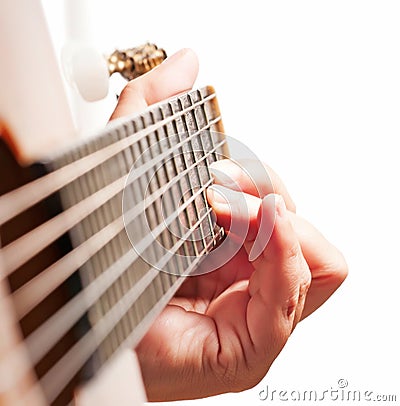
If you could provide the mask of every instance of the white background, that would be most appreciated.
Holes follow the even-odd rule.
[[[213,84],[217,91],[227,134],[244,142],[282,176],[296,202],[299,213],[311,221],[342,250],[349,264],[350,274],[343,286],[320,310],[298,326],[284,350],[260,385],[241,394],[231,394],[182,404],[215,405],[224,402],[254,405],[269,403],[259,400],[258,393],[268,385],[271,390],[336,389],[339,378],[349,381],[348,390],[368,390],[384,394],[396,394],[400,400],[399,370],[400,352],[399,312],[400,228],[400,154],[398,141],[400,133],[400,3],[396,1],[232,1],[142,1],[115,0],[92,2],[91,22],[97,45],[105,53],[118,46],[134,46],[149,40],[165,48],[170,54],[182,47],[193,47],[200,59],[200,72],[197,85]],[[61,0],[44,0],[55,42],[60,45],[63,35],[60,24]],[[112,93],[101,118],[105,122],[114,102]]]

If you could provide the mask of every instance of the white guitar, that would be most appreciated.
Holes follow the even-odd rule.
[[[39,2],[35,0],[8,0],[0,2],[0,122],[0,234],[1,238],[0,261],[0,405],[65,405],[75,402],[80,405],[138,405],[145,401],[140,372],[133,350],[188,274],[192,273],[203,257],[223,239],[224,231],[214,223],[204,190],[212,183],[208,165],[227,153],[220,115],[213,88],[206,88],[188,93],[159,104],[136,116],[117,121],[89,139],[81,140],[76,135]]]

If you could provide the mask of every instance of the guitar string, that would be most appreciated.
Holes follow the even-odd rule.
[[[17,313],[20,319],[30,311],[48,295],[69,277],[74,271],[80,267],[113,238],[124,228],[123,218],[121,216],[82,243],[56,262],[44,270],[18,289],[13,294]],[[137,204],[128,211],[125,215],[125,221],[128,225],[133,220],[156,200],[165,193],[165,190],[171,190],[173,186],[198,164],[195,163],[177,175],[162,188],[145,198],[145,201]],[[224,145],[226,141],[224,140],[220,142],[210,151],[201,158],[200,162],[204,160],[218,149]],[[183,207],[185,209],[190,203],[186,203]]]
[[[194,132],[199,131],[203,126],[207,125],[207,121],[200,106],[194,108],[191,112],[193,115]],[[208,150],[208,148],[213,146],[211,132],[207,132],[207,138],[203,140],[203,137],[197,136],[197,141],[200,151]],[[211,154],[204,160],[206,161],[202,163],[201,167],[206,169],[207,177],[208,179],[213,178],[209,168],[209,162],[212,156]],[[215,239],[215,236],[213,224],[213,220],[210,216],[208,224],[207,230],[210,234],[212,239]],[[196,96],[202,98],[197,91],[193,94],[188,94],[188,98],[191,105],[193,105],[199,100],[195,100]],[[197,166],[197,170],[201,186],[203,186],[204,180],[204,172],[200,173],[199,168],[200,166]],[[203,193],[203,201],[207,201],[205,190]],[[216,158],[214,155],[214,161]]]
[[[185,146],[187,150],[184,156],[185,165],[191,164],[196,162],[195,150],[198,153],[200,147],[196,141],[197,132],[194,128],[193,117],[191,116],[192,110],[180,117],[184,130],[182,134],[184,136],[188,135],[189,141]],[[193,172],[194,176],[190,180],[191,190],[201,187],[201,181],[198,170],[198,164]],[[198,250],[202,250],[204,248],[207,235],[204,231],[202,223],[198,229],[200,236],[197,237],[196,243],[199,245]],[[187,96],[184,95],[181,99],[177,100],[178,109],[182,110],[186,107],[191,106],[190,100],[187,100]],[[194,205],[196,214],[196,218],[200,216],[204,206],[203,200],[199,199],[193,203]],[[184,103],[189,103],[189,106],[185,106]],[[193,134],[190,133],[194,130]]]
[[[199,106],[200,104],[203,109],[204,111],[204,99],[202,103],[198,103]],[[172,124],[174,124],[173,121]],[[203,127],[202,131],[204,129]],[[204,194],[204,189],[203,192]],[[193,107],[195,107],[194,105]],[[187,110],[189,110],[188,108]],[[182,112],[181,114],[183,114]],[[212,151],[211,152],[212,154]]]
[[[64,306],[55,313],[44,323],[22,342],[12,351],[6,354],[2,362],[13,362],[13,357],[17,356],[26,345],[35,351],[30,352],[33,358],[32,361],[34,363],[52,348],[59,338],[63,336],[70,326],[83,315],[82,311],[88,307],[88,303],[94,303],[107,288],[134,262],[137,257],[137,252],[132,250],[106,270],[97,283],[93,283],[79,293]],[[131,289],[138,297],[145,289],[150,283],[156,274],[148,272],[142,279],[140,284],[133,285]],[[186,241],[183,239],[177,242],[177,248]],[[21,369],[20,376],[28,371]],[[209,215],[211,209],[205,214]],[[197,227],[197,222],[192,228]],[[186,236],[181,238],[188,238]]]
[[[98,341],[103,341],[124,315],[131,307],[137,299],[138,295],[133,286],[112,308],[102,319],[66,352],[63,356],[40,380],[50,402],[52,402],[65,385],[79,370],[90,356],[96,350]],[[210,208],[192,227],[181,240],[177,242],[173,248],[164,255],[152,269],[155,277],[161,271],[157,270],[164,268],[166,264],[176,253],[179,248],[211,211]],[[185,275],[189,274],[201,258],[199,256],[186,271]],[[135,339],[138,341],[141,337],[135,334]],[[206,247],[203,252],[198,254],[201,255],[206,252]],[[27,342],[29,349],[31,346]]]
[[[119,141],[80,159],[44,176],[1,196],[0,197],[0,226],[55,192],[64,187],[69,183],[81,176],[122,151],[141,139],[147,136],[156,130],[167,124],[186,112],[187,111],[183,110],[151,126],[129,136]],[[109,123],[105,131],[108,133],[115,131],[121,126],[132,121],[132,118],[121,118]],[[199,105],[206,103],[216,97],[214,92],[200,101]]]
[[[146,249],[159,234],[184,210],[185,206],[182,205],[178,210],[178,212],[165,220],[165,224],[160,224],[158,228],[151,231],[153,235],[149,235],[136,246],[136,250],[131,250],[119,261],[117,261],[95,280],[81,291],[26,338],[26,342],[31,350],[33,359],[32,361],[36,362],[48,352],[85,312],[86,309],[98,300],[101,296],[113,283]],[[131,288],[136,290],[139,296],[143,291],[142,284],[146,288],[153,278],[150,274],[142,276],[142,282],[138,282]],[[192,198],[194,199],[202,193],[202,189]],[[205,188],[211,184],[211,179]]]
[[[125,181],[128,175],[124,175],[119,179],[70,208],[32,230],[6,246],[0,249],[5,265],[5,272],[4,276],[8,276],[14,271],[62,235],[67,232],[80,221],[92,212],[104,204],[104,200],[107,201],[121,191],[126,185]],[[175,152],[181,146],[191,138],[182,141],[172,148],[138,168],[134,175],[129,176],[127,185],[129,185],[139,178],[150,169]],[[220,120],[220,115],[210,123],[208,128]]]

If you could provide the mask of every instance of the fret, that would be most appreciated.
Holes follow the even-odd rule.
[[[163,160],[160,164],[153,167],[154,171],[150,175],[152,180],[147,183],[151,194],[155,193],[158,190],[164,190],[164,187],[167,182],[165,170],[165,161]],[[165,249],[167,250],[171,249],[174,244],[174,237],[170,230],[171,224],[155,239],[156,243],[155,246],[159,249],[157,253],[158,258],[162,255]],[[173,257],[164,270],[166,273],[162,272],[160,275],[158,284],[162,287],[157,291],[157,300],[161,294],[164,293],[166,288],[171,285],[171,273],[177,273],[178,267],[170,262],[177,260]],[[150,155],[152,159],[162,153],[158,140],[157,132],[149,133],[148,142]],[[155,201],[155,206],[156,226],[163,222],[165,214],[169,215],[163,211],[163,199],[168,198],[169,194],[169,190],[167,193],[163,194]],[[153,112],[150,112],[142,116],[142,121],[145,127],[155,123]],[[160,170],[164,174],[163,179],[160,179]],[[168,157],[164,159],[170,159]],[[171,269],[171,265],[174,269]]]
[[[110,145],[108,148],[98,151],[54,172],[50,173],[24,185],[15,190],[0,196],[0,224],[4,224],[9,220],[26,210],[50,195],[56,192],[80,176],[88,172],[113,156],[127,148],[138,141],[147,134],[155,129],[169,123],[186,112],[182,111],[171,116],[154,126],[134,134],[118,143]],[[108,125],[108,129],[103,134],[107,134],[108,132],[122,124],[125,120],[119,119]],[[203,101],[210,101],[215,98],[215,94],[211,92]],[[65,151],[58,156],[49,159],[56,159],[60,157]]]
[[[68,185],[68,187],[61,191],[62,200],[67,199],[71,207],[92,195],[97,190],[87,177],[88,176],[84,175]],[[90,214],[74,227],[75,231],[74,235],[73,246],[78,246],[103,229],[103,224],[94,215],[95,212]],[[90,261],[86,261],[81,268],[75,268],[75,274],[78,279],[78,271],[80,284],[79,290],[81,290],[98,274],[101,264],[101,259],[95,254],[90,259]],[[90,328],[94,321],[101,318],[101,313],[95,315],[95,319],[89,308],[84,313],[71,324],[70,328],[74,330],[75,339],[81,338]],[[87,154],[91,152],[90,146],[84,144],[81,149],[72,150],[66,154],[64,163],[73,163]],[[86,364],[82,366],[83,371],[80,375],[91,377],[94,373],[98,366],[98,354],[96,350],[92,355]],[[81,319],[85,320],[86,327],[83,331],[79,325]],[[58,164],[62,164],[62,160]],[[65,202],[64,205],[69,204]]]
[[[119,258],[126,252],[132,248],[125,233],[126,232],[121,232],[114,241],[116,246],[117,258]],[[122,325],[122,330],[117,338],[118,343],[119,345],[121,341],[121,337],[124,337],[131,332],[135,324],[134,320],[130,317],[126,317],[124,322]],[[127,289],[132,286],[128,277],[128,272],[124,272],[121,276],[118,281],[118,285],[120,292],[119,297],[126,293]],[[118,169],[120,174],[125,173],[130,170],[123,165],[124,157],[122,152],[115,163],[115,165]],[[122,197],[122,192],[118,199],[114,201],[115,211],[115,216],[120,217],[122,213],[121,203]],[[113,142],[115,142],[119,139],[117,134],[115,132],[113,135]]]
[[[149,303],[153,303],[157,301],[164,287],[161,279],[156,277],[158,276],[155,272],[153,279],[152,278],[153,283],[147,291],[151,293],[148,297],[147,301],[143,300],[139,296],[134,307],[137,307],[139,316],[137,321],[141,320],[147,312]],[[158,223],[157,215],[155,209],[155,204],[160,197],[153,200],[149,208],[143,214],[143,220],[145,224],[143,231],[148,234]],[[153,244],[143,250],[143,257],[149,273],[151,270],[151,264],[155,264],[157,261],[157,257],[161,254],[157,244]],[[148,139],[146,136],[146,143],[142,142],[139,146],[138,154],[140,154],[140,158],[135,166],[140,168],[140,162],[144,163],[147,161],[154,161],[154,159],[150,152]],[[147,173],[153,169],[153,166],[149,166],[145,172],[146,177],[142,179],[143,196],[144,200],[147,197],[145,192],[150,185],[149,182],[149,173]],[[139,124],[141,128],[146,124],[141,116]],[[160,236],[153,235],[152,238],[155,239]]]
[[[193,162],[191,148],[188,142],[189,138],[183,117],[178,117],[175,122],[179,143],[182,143],[182,163],[183,169],[188,168]],[[183,202],[187,202],[187,197],[195,190],[196,184],[192,173],[188,173],[186,178],[187,182],[183,191],[183,197],[182,195]],[[187,207],[189,223],[187,228],[190,228],[194,219],[199,217],[199,211],[195,201]],[[192,240],[195,256],[198,256],[201,251],[202,240],[199,237],[197,232]],[[174,113],[178,111],[182,110],[182,105],[178,98],[170,102],[170,104]]]
[[[112,182],[114,178],[118,178],[117,174],[113,175],[117,168],[113,163],[117,160],[118,154],[106,161],[93,171],[96,179],[95,185],[97,188],[101,188]],[[116,252],[115,244],[116,236],[99,252],[101,265],[101,268],[97,269],[96,276],[97,277],[119,257]],[[106,292],[100,299],[97,305],[104,306],[102,317],[114,306],[121,294],[117,280]],[[119,194],[114,196],[101,207],[102,211],[97,211],[93,213],[96,217],[100,217],[98,221],[100,222],[108,223],[119,215],[114,213],[115,212],[113,201]],[[97,140],[97,148],[103,148],[110,144],[112,137],[112,131],[107,138],[101,138]],[[113,350],[118,347],[118,341],[113,337],[111,337],[111,347]],[[90,172],[86,175],[89,179]]]
[[[182,147],[179,147],[173,155],[171,160],[169,162],[173,164],[169,167],[167,166],[170,177],[169,180],[170,180],[178,176],[178,174],[183,172],[185,165],[183,159],[183,152]],[[188,174],[186,174],[178,180],[180,181],[175,183],[171,189],[171,190],[175,197],[179,201],[175,201],[175,207],[178,207],[181,199],[184,200],[185,191],[189,190],[189,181]],[[165,133],[169,148],[179,143],[178,130],[175,122],[171,122],[162,127]],[[189,209],[185,209],[177,220],[178,235],[182,236],[184,232],[190,228],[190,216]],[[191,241],[184,245],[184,252],[181,254],[187,259],[195,255],[194,243]],[[161,116],[163,120],[168,117],[173,115],[173,110],[170,102],[161,106]]]
[[[195,142],[192,142],[195,160],[198,164],[196,167],[196,171],[201,188],[207,180],[212,178],[207,166],[207,156],[205,160],[200,160],[204,156],[206,151],[212,150],[212,143],[208,144],[202,140],[207,137],[208,139],[207,133],[202,132],[200,124],[197,120],[195,115],[195,111],[194,109],[187,113],[190,117],[192,130],[189,130],[198,134],[195,138]],[[213,240],[215,237],[214,231],[215,223],[209,215],[207,221],[202,224],[203,237],[206,244],[208,244],[209,240]],[[194,106],[192,95],[188,94],[182,97],[184,101],[184,107]],[[201,202],[202,208],[201,213],[208,209],[208,204],[206,194],[206,190],[202,194],[202,198]]]
[[[188,96],[179,96],[151,108],[141,115],[117,121],[100,134],[48,160],[43,166],[48,171],[34,183],[44,197],[51,191],[57,191],[63,211],[23,236],[12,241],[0,250],[6,261],[6,274],[12,276],[13,272],[64,235],[68,235],[71,247],[52,263],[43,267],[35,277],[23,283],[13,294],[19,314],[27,320],[37,305],[55,289],[73,289],[65,303],[40,322],[25,338],[28,349],[50,403],[72,389],[71,384],[90,376],[116,352],[121,345],[136,345],[157,315],[188,274],[192,273],[201,259],[223,236],[223,231],[213,223],[205,192],[212,180],[207,166],[224,151],[224,137],[214,137],[211,130],[222,129],[214,93],[208,89],[201,92],[193,92]],[[54,352],[67,332],[70,340],[65,350]],[[28,247],[19,258],[14,258],[18,247]],[[51,354],[53,367],[44,366],[43,361]],[[54,179],[54,187],[47,186],[42,179]],[[8,196],[0,196],[0,207],[7,203]],[[5,213],[0,222],[11,216],[16,210]],[[29,203],[23,200],[18,209],[29,207]],[[18,190],[30,191],[29,185]],[[123,200],[124,218],[120,207]],[[33,201],[38,198],[32,193]]]
[[[100,172],[102,184],[105,185],[119,178],[122,174],[119,169],[119,165],[118,163],[121,159],[121,152],[100,166]],[[123,275],[107,290],[108,300],[112,306],[116,303],[126,290],[123,283],[122,284]],[[115,196],[107,203],[108,207],[105,207],[112,219],[119,218],[122,214],[120,204],[122,197],[122,192]],[[122,256],[120,233],[115,238],[110,241],[109,246],[111,252],[111,256],[105,266],[109,266]],[[119,346],[118,335],[124,335],[124,328],[127,333],[129,327],[122,324],[122,328],[118,328],[111,333],[111,340],[110,353],[114,352]],[[100,147],[106,147],[110,142],[112,143],[117,141],[115,132],[111,132],[110,136],[107,139],[103,138],[99,138]],[[130,326],[131,329],[134,326]]]
[[[96,325],[71,348],[69,352],[64,355],[47,373],[41,380],[46,394],[51,403],[57,394],[54,390],[54,381],[68,381],[79,369],[81,365],[96,349],[96,339],[106,338],[110,331],[129,309],[132,304],[137,300],[134,290],[131,289],[121,300],[118,306],[114,306]],[[155,269],[162,268],[174,254],[177,249],[167,253],[157,263]],[[192,229],[198,226],[203,221],[207,213],[201,218],[199,218],[197,222],[193,224]],[[132,347],[138,343],[138,335],[132,339]],[[198,263],[202,256],[199,256],[193,263]],[[176,245],[182,245],[185,240],[180,240]],[[185,237],[188,237],[193,230],[189,230]],[[207,253],[206,246],[201,254]],[[158,271],[156,274],[161,275]],[[187,271],[191,270],[192,266]]]
[[[204,133],[196,119],[194,108],[186,112],[183,117],[186,128],[190,135],[195,134],[191,140],[192,161],[198,163],[195,167],[195,179],[199,186],[202,186],[206,180],[210,178],[210,173],[205,168],[206,161],[200,160],[204,154],[204,151],[207,151],[203,144]],[[207,244],[208,238],[215,239],[214,230],[215,225],[211,216],[208,216],[207,221],[204,221],[200,226],[201,239],[203,244]],[[208,204],[205,192],[205,190],[202,196],[197,199],[196,204],[197,209],[200,216],[208,208]],[[188,108],[194,105],[192,97],[193,93],[182,95],[180,99],[183,105],[183,108]],[[206,146],[211,147],[212,143]]]
[[[81,277],[87,275],[83,283],[84,287],[88,285],[104,272],[110,263],[112,253],[109,246],[109,241],[102,249],[98,251],[88,263],[84,265],[80,271]],[[108,202],[107,202],[88,216],[88,222],[82,222],[82,230],[85,239],[79,243],[81,243],[90,236],[104,228],[104,225],[112,219],[106,213],[105,206]],[[112,291],[110,288],[93,306],[89,308],[88,315],[92,325],[96,324],[113,305],[117,299],[113,299]],[[85,174],[77,180],[85,184],[89,194],[93,194],[94,190],[99,190],[104,185],[100,177],[100,166],[95,168],[90,172]],[[88,144],[82,146],[82,155],[87,155],[92,153],[99,147],[93,143]],[[113,348],[117,348],[117,342],[113,340]]]
[[[206,127],[208,123],[208,119],[205,115],[205,113],[203,105],[196,105],[202,98],[201,92],[197,90],[190,95],[191,104],[195,106],[193,112],[195,118],[195,122],[198,129]],[[201,173],[201,179],[202,185],[205,180],[212,178],[212,176],[209,169],[209,165],[217,160],[216,151],[214,153],[206,157],[206,159],[199,172]],[[210,151],[214,149],[214,144],[211,131],[209,130],[204,130],[199,138],[200,143],[202,151]],[[215,245],[217,244],[217,237],[215,231],[215,217],[212,212],[208,219],[209,223],[209,231],[212,239]],[[204,193],[203,198],[208,207],[207,197]]]
[[[121,159],[118,160],[119,167],[121,173],[129,173],[133,163],[132,155],[126,150],[121,153]],[[124,294],[126,289],[132,287],[136,281],[132,277],[132,268],[130,267],[121,275],[121,281],[124,288]],[[130,251],[132,247],[126,234],[125,230],[119,234],[121,247],[123,253],[121,256],[126,253]],[[133,306],[128,313],[127,322],[128,330],[127,335],[131,331],[136,324],[136,321],[138,318]],[[127,135],[132,127],[127,125],[120,129],[115,132],[116,140],[120,140]],[[132,190],[126,187],[125,192],[128,193]],[[121,207],[121,199],[119,202],[119,206]]]
[[[96,279],[102,272],[106,254],[111,255],[106,243],[102,250],[99,250],[81,269],[80,273],[83,281],[83,285],[86,286]],[[81,244],[90,237],[101,230],[104,226],[103,213],[104,215],[104,206],[101,206],[84,219],[78,227],[81,229],[81,233],[83,237],[79,244]],[[80,189],[85,192],[82,197],[87,197],[93,194],[95,190],[99,190],[98,168],[96,168],[90,173],[90,177],[86,174],[76,180],[78,181],[72,183],[75,189]],[[92,324],[96,323],[112,305],[107,301],[99,301],[95,307],[89,310],[89,318]],[[79,157],[92,153],[95,149],[94,145],[82,145],[82,152]],[[79,198],[75,202],[75,204],[80,201]],[[81,152],[76,151],[75,153]]]
[[[183,282],[185,278],[181,277],[176,279],[175,283],[166,291],[162,297],[157,303],[139,324],[136,328],[135,332],[132,332],[122,344],[124,346],[130,347],[134,347],[137,341],[137,336],[143,336],[154,318],[167,304],[174,294],[179,288]],[[185,272],[184,276],[190,275],[201,260],[203,255],[207,253],[212,247],[211,242],[210,245],[206,246],[201,253],[201,256],[195,258],[188,267]]]
[[[82,267],[85,263],[90,263],[89,259],[91,259],[97,251],[105,245],[107,241],[118,233],[123,229],[123,225],[122,221],[115,221],[70,252],[49,267],[45,269],[36,277],[32,279],[14,292],[13,295],[15,302],[16,311],[20,319],[27,315],[32,309],[40,303],[43,298],[47,296],[48,292],[52,292],[66,280],[78,269]]]
[[[110,281],[110,277],[113,278],[110,283],[113,283],[114,279],[124,272],[119,268],[118,268],[118,263],[115,263],[98,278],[104,277],[103,286],[104,288],[97,287],[97,291],[93,283],[84,289],[87,291],[82,299],[82,305],[87,300],[89,306],[97,301],[102,292],[110,286],[110,284],[107,285],[107,281]],[[49,340],[49,334],[44,331],[41,335],[37,330],[34,335],[38,338],[28,337],[27,343],[37,342],[27,345],[33,349],[34,357],[40,357],[40,346],[43,340]],[[137,257],[137,253],[132,250],[125,255],[125,258],[121,265],[128,267],[134,262]],[[61,310],[62,314],[54,315],[55,320],[63,320],[67,329],[69,327],[66,314],[68,306],[72,306],[72,301],[71,301]],[[155,276],[156,276],[160,273],[155,268],[155,273],[149,274],[145,274],[142,280],[141,286],[147,286]],[[72,325],[82,314],[78,314],[70,323]],[[177,243],[181,245],[185,243],[185,238]],[[59,334],[63,334],[58,331],[61,329],[55,329]],[[101,281],[96,281],[99,286]],[[87,292],[89,288],[92,293]],[[138,289],[138,285],[134,288]],[[76,300],[77,296],[73,299]],[[75,308],[79,308],[76,305]],[[178,245],[177,249],[179,249]]]

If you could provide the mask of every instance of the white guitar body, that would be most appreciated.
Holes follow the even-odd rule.
[[[0,53],[2,60],[0,67],[0,133],[7,138],[15,154],[21,164],[29,164],[39,157],[44,151],[49,152],[68,142],[78,134],[75,129],[47,28],[40,0],[1,0],[0,5]],[[0,257],[0,311],[1,329],[0,352],[0,405],[28,405],[33,406],[46,404],[39,385],[35,385],[35,375],[31,368],[28,354],[22,343],[22,336],[13,310],[12,301],[4,274]],[[92,381],[77,391],[76,405],[141,405],[145,400],[145,394],[138,363],[133,350],[123,350],[109,362]],[[20,371],[30,371],[21,376]]]

